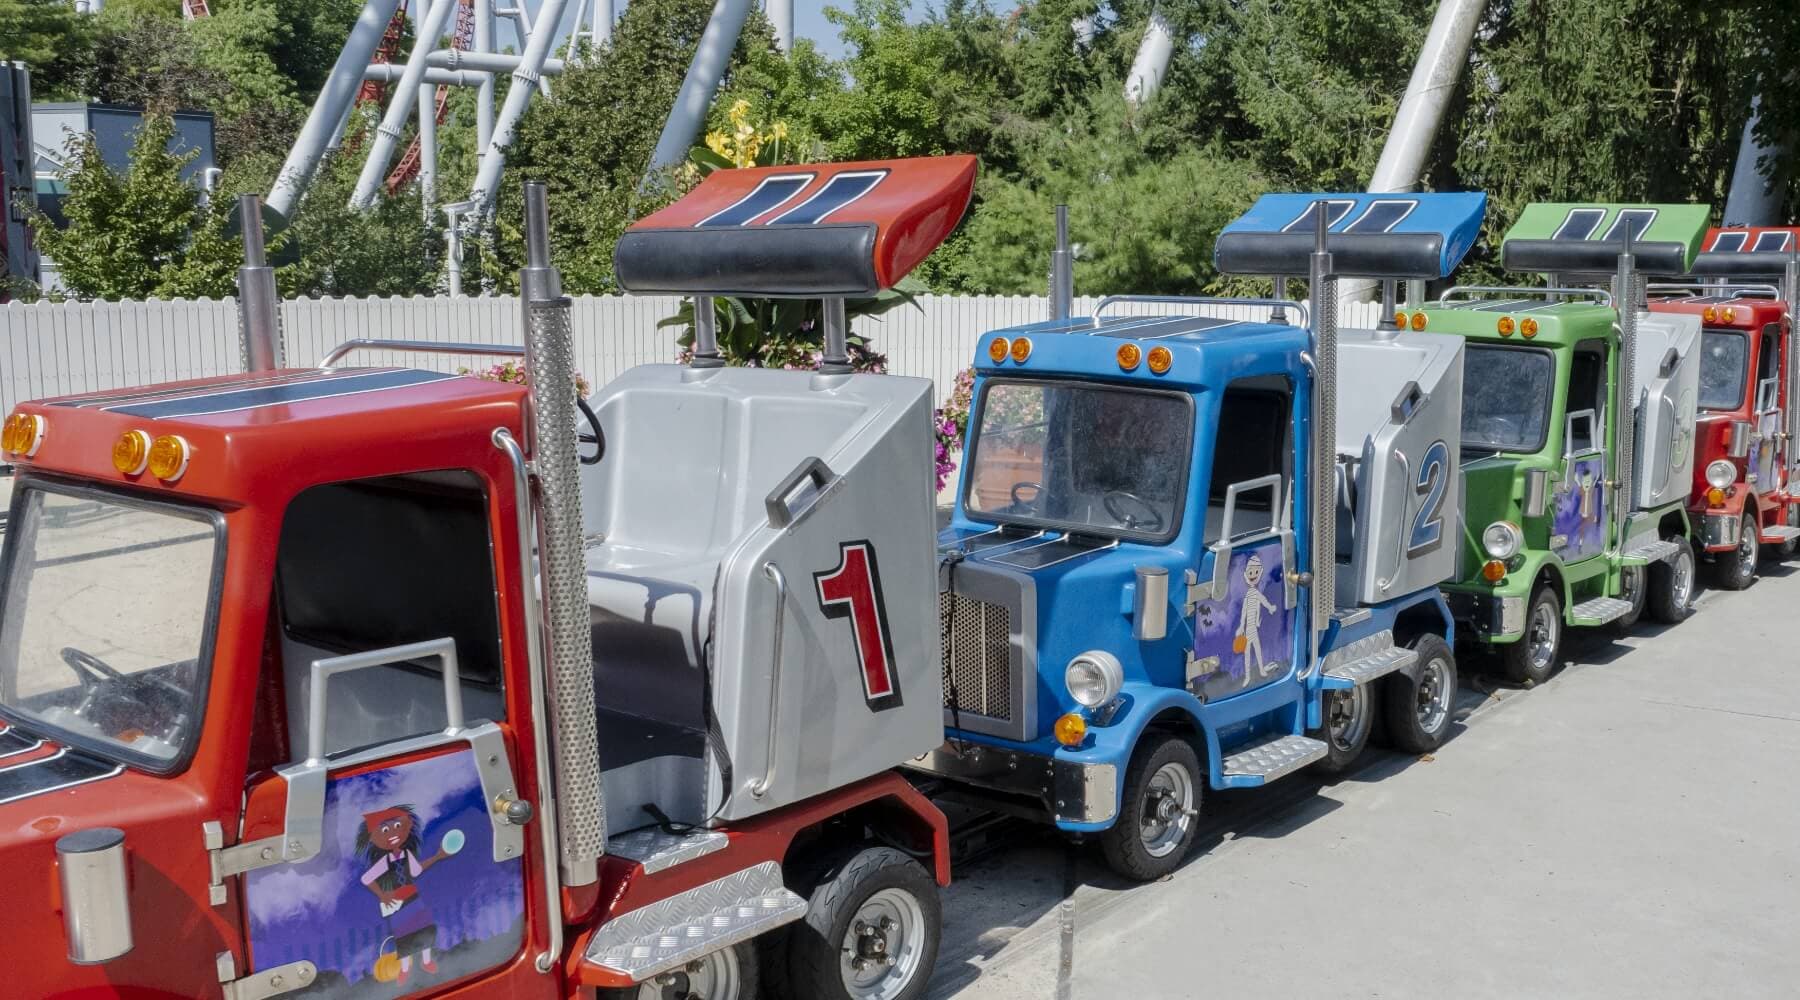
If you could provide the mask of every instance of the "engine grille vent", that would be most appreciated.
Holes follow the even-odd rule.
[[[948,643],[943,652],[943,678],[946,706],[950,707],[952,691],[956,694],[957,710],[963,715],[977,715],[1003,722],[1013,722],[1013,673],[1010,654],[1011,616],[1008,608],[952,593],[940,592],[940,635],[948,633]]]

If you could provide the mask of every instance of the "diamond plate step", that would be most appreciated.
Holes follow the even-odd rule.
[[[1227,778],[1261,778],[1263,783],[1278,779],[1326,756],[1328,751],[1327,743],[1304,736],[1290,735],[1272,739],[1226,757],[1222,774]]]
[[[1335,649],[1324,656],[1323,672],[1326,677],[1363,684],[1409,665],[1416,660],[1416,652],[1403,647],[1395,646],[1392,630],[1382,630]]]
[[[1579,626],[1594,626],[1605,625],[1622,617],[1632,611],[1632,603],[1621,599],[1610,597],[1597,597],[1574,606],[1570,613],[1572,623]]]
[[[799,919],[806,913],[808,902],[783,886],[780,865],[770,860],[624,914],[600,927],[585,952],[584,961],[639,982]]]
[[[1646,564],[1665,560],[1675,554],[1680,548],[1675,541],[1656,539],[1624,551],[1624,558],[1629,562],[1639,560]]]
[[[1763,528],[1760,535],[1760,540],[1765,543],[1774,544],[1780,544],[1800,537],[1800,527],[1785,525],[1776,525]]]
[[[729,839],[725,833],[717,831],[698,830],[683,834],[669,833],[656,826],[609,838],[605,853],[637,861],[646,874],[653,874],[708,855],[726,847]]]

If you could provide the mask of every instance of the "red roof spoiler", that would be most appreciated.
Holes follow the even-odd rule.
[[[1779,278],[1795,252],[1800,249],[1800,227],[1716,227],[1709,231],[1702,244],[1703,250],[1696,256],[1692,269],[1695,275],[1708,277]]]
[[[615,275],[623,289],[636,293],[743,295],[766,297],[867,297],[894,286],[953,232],[971,200],[977,164],[975,156],[960,155],[879,161],[716,170],[679,201],[637,222],[621,237],[614,254]]]

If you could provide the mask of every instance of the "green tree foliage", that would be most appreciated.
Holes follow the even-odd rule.
[[[225,213],[202,206],[196,189],[182,180],[180,172],[195,154],[169,151],[175,128],[168,116],[147,116],[134,145],[130,169],[122,175],[109,169],[89,136],[73,137],[69,144],[68,194],[61,207],[70,225],[61,231],[42,215],[34,221],[40,248],[58,263],[65,286],[74,297],[86,299],[131,299],[230,295],[242,246],[225,235]]]
[[[39,100],[74,97],[74,89],[85,69],[85,57],[91,43],[87,24],[66,0],[0,0],[0,61],[18,61],[27,64],[33,71],[34,97]]]

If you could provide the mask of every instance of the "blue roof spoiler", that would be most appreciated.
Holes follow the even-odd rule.
[[[1412,279],[1438,279],[1450,275],[1478,237],[1488,196],[1481,192],[1452,193],[1356,194],[1283,193],[1263,195],[1250,210],[1224,228],[1215,246],[1215,267],[1224,274],[1305,275],[1315,243],[1317,203],[1328,206],[1328,248],[1333,254],[1336,274],[1346,277]]]

